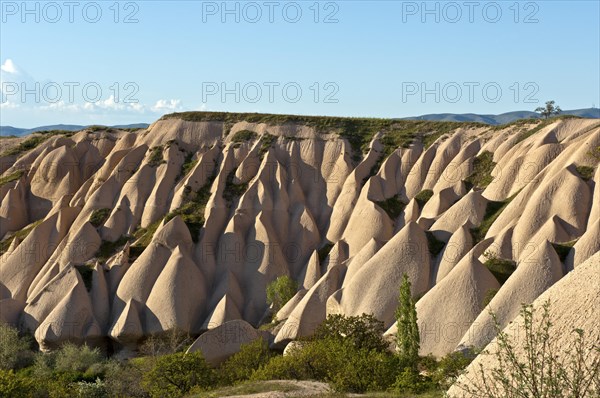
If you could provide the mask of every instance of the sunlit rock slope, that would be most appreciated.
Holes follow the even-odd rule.
[[[480,124],[248,114],[186,113],[167,115],[147,128],[129,131],[94,127],[75,133],[55,131],[17,139],[1,139],[0,226],[0,319],[33,333],[43,349],[68,340],[133,348],[147,335],[176,327],[197,335],[231,320],[242,319],[256,327],[269,320],[265,287],[279,276],[288,275],[298,283],[299,293],[277,314],[280,322],[272,337],[275,346],[312,333],[328,313],[375,314],[393,334],[398,291],[403,274],[408,274],[417,303],[422,353],[440,356],[462,346],[485,347],[495,336],[488,308],[494,308],[503,327],[517,316],[521,303],[530,303],[600,249],[600,125],[598,120],[571,118],[519,121],[509,125],[492,127]]]

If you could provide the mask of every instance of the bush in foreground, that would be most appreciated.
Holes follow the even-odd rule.
[[[287,379],[308,380],[316,380],[330,383],[336,391],[361,393],[367,391],[386,390],[394,381],[397,367],[396,358],[392,354],[363,348],[358,348],[348,341],[332,338],[309,341],[300,348],[291,350],[289,355],[275,357],[267,364],[256,371],[252,376],[252,380],[283,380]]]
[[[0,397],[11,398],[20,398],[33,396],[32,395],[34,381],[32,379],[16,373],[11,369],[10,370],[0,369]]]
[[[204,358],[200,352],[192,353],[179,353],[161,356],[156,359],[150,369],[143,376],[142,385],[147,392],[153,397],[179,397],[185,395],[194,387],[202,389],[207,389],[215,385],[216,377],[213,369],[209,367]]]
[[[322,339],[331,338],[345,341],[357,348],[362,349],[381,351],[386,351],[390,344],[381,338],[385,331],[384,324],[372,315],[364,314],[360,316],[346,316],[339,314],[333,314],[328,316],[324,322],[319,326],[315,332],[313,339]]]
[[[330,315],[316,331],[314,337],[306,341],[300,346],[291,350],[289,355],[275,357],[255,372],[251,378],[255,380],[284,379],[317,380],[330,383],[336,391],[361,393],[366,391],[387,390],[394,382],[398,367],[397,357],[387,350],[388,345],[382,338],[383,324],[372,316],[363,314],[362,316],[348,317],[341,315]]]
[[[257,341],[242,345],[240,351],[226,360],[218,369],[219,381],[220,385],[230,385],[250,379],[254,371],[267,364],[274,355],[269,349],[268,342],[262,339],[255,340]]]
[[[33,359],[33,353],[31,350],[31,340],[25,337],[21,337],[17,329],[5,324],[0,323],[0,369],[8,370],[13,369],[18,369],[30,365]]]

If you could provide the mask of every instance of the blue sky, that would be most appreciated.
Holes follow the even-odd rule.
[[[1,33],[2,93],[1,124],[25,127],[59,123],[100,124],[151,122],[167,112],[189,110],[238,111],[353,116],[400,117],[432,113],[501,113],[516,110],[532,110],[544,101],[554,99],[564,110],[600,106],[600,10],[598,1],[550,1],[448,2],[360,1],[316,2],[311,0],[291,2],[122,1],[75,2],[71,9],[62,2],[28,2],[24,11],[21,1],[1,1]]]

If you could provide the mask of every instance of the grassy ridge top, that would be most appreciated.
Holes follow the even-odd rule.
[[[367,146],[377,132],[383,132],[382,143],[384,144],[386,155],[399,146],[405,146],[418,139],[422,140],[427,147],[437,138],[458,128],[490,127],[484,124],[475,122],[459,122],[373,118],[293,115],[252,113],[204,112],[183,112],[164,115],[160,120],[173,119],[179,119],[194,122],[202,122],[215,121],[230,124],[243,121],[251,123],[264,123],[270,125],[283,125],[288,124],[303,125],[315,128],[320,133],[336,133],[348,140],[352,147],[356,158],[360,157],[361,152],[366,152]]]
[[[384,130],[391,128],[397,125],[403,125],[410,126],[419,125],[442,126],[440,125],[472,126],[485,127],[485,124],[473,122],[456,122],[436,121],[414,120],[406,120],[379,118],[353,117],[321,116],[297,115],[255,113],[215,112],[202,112],[183,112],[164,115],[160,120],[173,119],[179,119],[187,121],[198,122],[216,121],[230,123],[244,121],[252,123],[263,123],[275,125],[290,124],[302,124],[326,131],[330,129],[343,128],[351,125],[367,128],[380,128]]]

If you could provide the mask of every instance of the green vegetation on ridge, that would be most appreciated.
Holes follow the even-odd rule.
[[[445,242],[438,240],[435,236],[431,231],[425,231],[426,235],[428,244],[428,249],[431,255],[435,257],[436,256],[442,251],[445,245]]]
[[[204,216],[206,204],[210,198],[212,184],[216,176],[213,173],[207,180],[203,187],[196,192],[192,192],[189,186],[184,189],[185,199],[181,206],[177,209],[169,213],[165,218],[165,222],[167,222],[176,216],[180,216],[188,228],[194,242],[197,243],[201,229],[204,225],[205,221]]]
[[[516,269],[516,263],[511,260],[499,258],[496,255],[489,252],[485,252],[483,256],[487,258],[484,264],[496,278],[501,285],[505,283],[506,281],[512,274]]]
[[[18,156],[35,148],[48,139],[53,136],[60,135],[64,135],[66,138],[71,136],[75,133],[71,131],[61,130],[53,130],[49,131],[42,131],[34,133],[16,146],[9,149],[3,152],[0,156]]]
[[[152,167],[156,167],[167,162],[164,160],[163,151],[164,150],[163,146],[157,146],[150,149],[150,153],[148,159],[148,165]]]
[[[385,201],[380,201],[374,202],[385,211],[392,220],[396,220],[396,219],[402,212],[406,206],[406,203],[402,202],[397,195],[384,200]]]
[[[252,131],[246,130],[242,130],[235,133],[231,140],[232,143],[242,143],[251,141],[257,139],[258,135],[258,134]]]
[[[18,238],[21,243],[29,234],[33,229],[43,222],[43,219],[42,219],[35,222],[16,232],[11,236],[6,238],[0,242],[0,255],[5,253],[9,248],[15,238]]]
[[[238,168],[234,168],[228,175],[226,179],[224,190],[222,195],[226,202],[228,207],[232,207],[234,202],[243,195],[246,191],[248,187],[248,183],[238,183],[234,182],[236,172]]]
[[[426,203],[433,197],[433,191],[428,189],[427,189],[418,193],[414,198],[420,208],[423,208]]]
[[[28,172],[25,170],[18,170],[6,176],[2,177],[0,177],[0,187],[11,182],[19,180],[22,176],[26,174]]]
[[[486,150],[473,160],[473,172],[464,180],[467,185],[467,189],[475,188],[482,189],[488,186],[492,182],[493,178],[491,174],[495,166],[492,153]]]
[[[272,114],[247,113],[207,112],[183,112],[164,115],[160,120],[177,119],[194,122],[220,121],[228,125],[242,121],[253,123],[263,123],[271,125],[300,124],[315,128],[320,133],[336,133],[350,143],[353,151],[353,160],[359,162],[375,134],[379,132],[383,134],[381,141],[384,147],[382,158],[384,159],[392,153],[397,147],[405,147],[417,139],[421,139],[426,147],[430,146],[437,138],[460,127],[489,127],[485,124],[470,122],[446,122],[434,121],[339,117]]]
[[[95,255],[99,261],[104,262],[110,258],[111,256],[115,254],[126,245],[127,241],[128,242],[134,239],[132,237],[124,235],[118,239],[114,242],[103,240]]]
[[[592,179],[594,175],[594,171],[595,171],[593,167],[580,165],[576,165],[575,167],[577,172],[581,177],[583,180],[588,181]]]
[[[496,220],[508,205],[514,198],[519,193],[517,193],[512,196],[504,201],[488,201],[485,212],[483,220],[479,226],[470,229],[474,242],[474,244],[478,243],[484,239],[488,231],[491,226]]]
[[[97,228],[103,225],[107,220],[110,215],[112,209],[108,208],[101,208],[103,209],[98,209],[94,210],[90,216],[89,221],[93,226]]]

